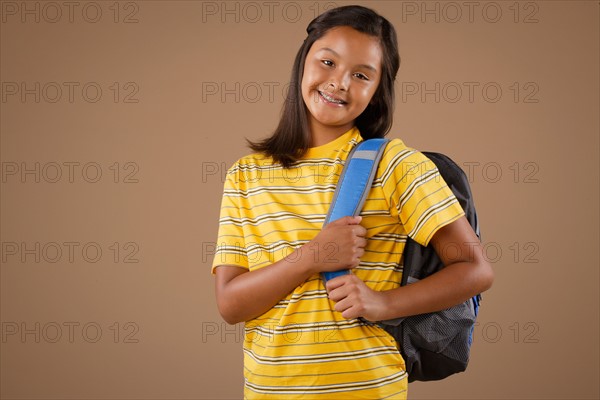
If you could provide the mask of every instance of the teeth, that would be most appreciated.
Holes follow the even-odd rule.
[[[341,100],[337,100],[329,96],[325,93],[324,92],[320,92],[321,94],[327,101],[338,104],[342,104],[345,102]]]

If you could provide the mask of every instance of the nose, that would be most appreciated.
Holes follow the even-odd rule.
[[[334,93],[338,91],[347,91],[350,81],[350,74],[343,71],[335,71],[338,73],[333,73],[330,78],[324,90]]]
[[[339,84],[335,83],[332,81],[330,81],[325,88],[325,91],[332,93],[338,92]]]

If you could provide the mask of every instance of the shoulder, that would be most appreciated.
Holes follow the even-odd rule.
[[[233,175],[238,174],[245,171],[267,167],[272,167],[275,165],[272,157],[266,156],[260,153],[252,153],[242,157],[237,160],[229,167],[227,171],[227,175]]]
[[[281,168],[280,164],[273,161],[272,157],[266,156],[260,153],[251,153],[240,158],[229,166],[225,174],[225,188],[231,191],[246,191],[258,187],[272,184],[272,178],[274,175],[274,171]]]
[[[420,158],[424,157],[422,152],[412,147],[406,145],[402,139],[398,138],[394,138],[389,140],[382,156],[384,160],[394,159],[400,157],[407,158],[405,157]]]
[[[396,179],[408,175],[414,175],[415,170],[423,171],[424,170],[429,170],[436,167],[422,152],[414,148],[407,146],[402,139],[395,138],[390,140],[387,144],[381,159],[380,166],[378,173],[378,178],[382,179],[384,183],[388,180],[390,176],[394,175]]]

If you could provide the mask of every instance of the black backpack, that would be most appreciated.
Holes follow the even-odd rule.
[[[465,371],[468,364],[474,326],[481,298],[480,293],[465,302],[445,310],[438,312],[416,315],[388,322],[384,321],[380,324],[400,343],[401,353],[406,363],[406,369],[409,375],[409,382],[418,381],[440,380],[452,374]],[[435,163],[442,177],[454,194],[465,212],[466,217],[476,234],[480,238],[479,226],[468,178],[462,169],[453,161],[443,154],[431,152],[422,152],[425,156]],[[426,248],[407,237],[404,253],[404,264],[402,286],[421,279],[445,267],[430,243]]]
[[[474,326],[481,298],[480,293],[465,302],[441,311],[384,321],[378,323],[398,341],[405,364],[409,382],[420,381],[440,380],[452,374],[464,371],[468,364]],[[370,139],[359,143],[349,155],[339,180],[325,224],[345,215],[359,215],[370,188],[387,139]],[[479,225],[467,176],[461,168],[448,157],[440,153],[423,152],[437,167],[442,177],[454,194],[465,212],[466,217],[476,234],[480,238]],[[405,247],[402,286],[421,279],[445,267],[431,245],[424,247],[408,238]],[[323,279],[328,280],[348,271],[323,272]]]

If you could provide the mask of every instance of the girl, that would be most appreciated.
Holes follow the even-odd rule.
[[[406,146],[400,139],[392,139],[386,147],[376,177],[360,217],[344,217],[322,228],[339,176],[349,151],[364,138],[382,137],[391,129],[394,106],[394,82],[399,64],[395,29],[387,20],[366,7],[346,6],[330,10],[314,19],[307,28],[308,35],[297,54],[293,68],[290,87],[278,127],[270,138],[249,145],[256,152],[237,161],[228,171],[223,194],[217,251],[212,270],[216,277],[217,304],[222,317],[230,324],[245,321],[244,361],[245,399],[306,399],[406,399],[407,377],[396,340],[372,322],[439,310],[458,304],[490,287],[494,276],[457,200],[437,172],[435,165],[419,152]],[[425,246],[432,241],[446,268],[414,284],[401,287],[403,249],[407,235]],[[352,273],[334,278],[324,285],[320,272],[351,269]],[[443,249],[452,244],[452,259]]]

